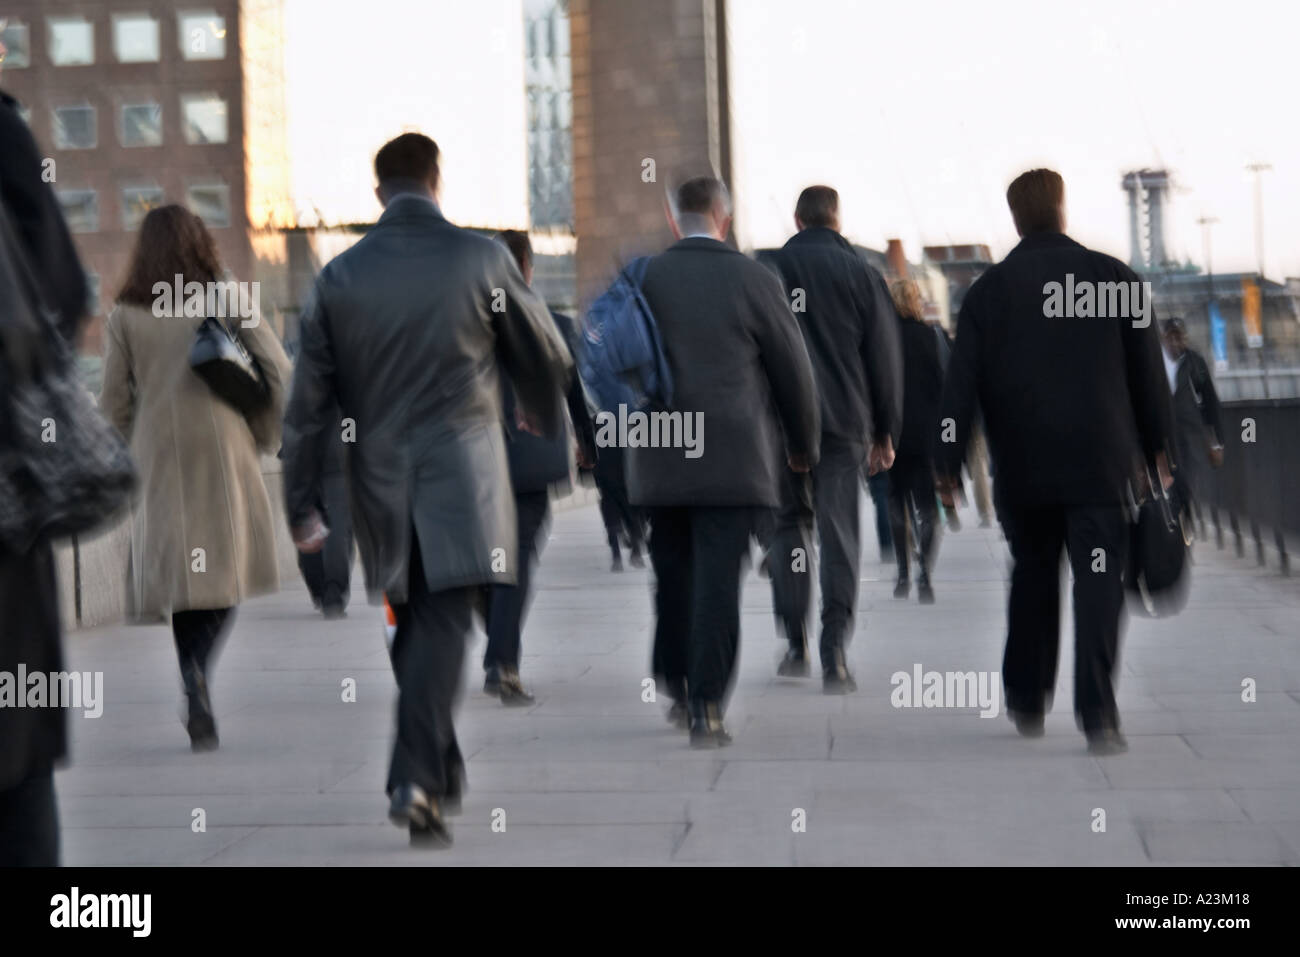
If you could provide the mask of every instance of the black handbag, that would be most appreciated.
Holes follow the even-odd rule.
[[[199,327],[189,355],[190,366],[206,383],[217,396],[231,405],[247,417],[265,409],[270,400],[270,389],[261,368],[234,331],[224,321],[208,316]]]
[[[1140,616],[1157,618],[1175,615],[1185,607],[1189,591],[1188,552],[1191,540],[1177,496],[1164,489],[1158,477],[1148,475],[1146,491],[1140,502],[1130,491],[1133,520],[1130,527],[1130,547],[1125,579],[1130,609]]]
[[[0,550],[22,555],[43,539],[86,533],[114,518],[130,502],[137,478],[126,442],[104,418],[78,376],[75,358],[59,329],[56,317],[41,301],[39,286],[4,208],[0,202],[0,325],[25,330],[25,339],[38,350],[42,358],[31,371],[14,368],[15,355],[0,356],[0,510]]]

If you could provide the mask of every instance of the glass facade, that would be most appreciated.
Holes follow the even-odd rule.
[[[571,228],[573,224],[572,97],[567,0],[525,0],[525,80],[526,84],[531,218],[534,229]]]

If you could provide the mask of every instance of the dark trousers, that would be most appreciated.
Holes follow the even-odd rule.
[[[30,777],[15,786],[0,790],[0,867],[55,867],[59,865],[59,832],[57,804],[52,771],[48,770]]]
[[[643,510],[630,504],[627,492],[623,449],[615,447],[600,449],[593,473],[599,496],[599,508],[606,531],[608,544],[614,555],[621,556],[620,535],[626,535],[632,554],[639,554],[643,545],[645,515]]]
[[[656,578],[655,604],[656,620],[653,656],[653,671],[673,699],[723,704],[732,685],[739,641],[742,566],[754,524],[754,509],[747,507],[659,507],[649,509],[651,528],[649,551]]]
[[[1013,558],[1008,617],[1008,637],[1002,666],[1007,708],[1027,713],[1044,713],[1055,687],[1059,648],[1060,565],[1062,548],[1066,549],[1074,580],[1075,656],[1074,707],[1079,726],[1087,732],[1120,725],[1113,685],[1117,666],[1124,595],[1122,573],[1127,561],[1129,527],[1123,510],[1117,506],[1052,506],[1029,508],[1003,507],[1001,517]],[[1099,548],[1104,554],[1104,571],[1094,552]]]
[[[932,464],[928,459],[898,458],[890,470],[889,507],[895,555],[901,579],[909,579],[908,524],[914,522],[918,547],[921,557],[920,576],[923,581],[928,580],[937,540],[938,510]]]
[[[315,606],[339,604],[346,608],[350,595],[350,582],[353,559],[353,541],[349,501],[345,476],[341,473],[325,474],[322,480],[325,520],[330,532],[321,550],[311,554],[299,553],[298,564]]]
[[[549,512],[549,493],[545,490],[537,492],[516,492],[518,574],[516,585],[490,585],[485,626],[488,638],[483,664],[485,671],[494,667],[518,671],[521,651],[521,633],[527,606],[531,598],[531,579],[540,549],[540,542]]]
[[[859,507],[861,472],[866,452],[864,442],[823,434],[820,461],[807,476],[793,473],[783,478],[783,500],[777,535],[779,549],[774,548],[772,557],[774,604],[792,641],[804,632],[811,600],[810,573],[794,571],[793,548],[803,548],[803,556],[812,559],[808,531],[810,521],[816,528],[820,549],[819,580],[822,594],[820,651],[823,667],[831,667],[836,661],[835,652],[847,645],[851,637],[858,589],[860,552]],[[781,563],[785,566],[778,576],[776,569]]]
[[[874,506],[877,540],[883,557],[891,547],[893,540],[893,533],[889,508],[889,496],[891,485],[890,471],[881,471],[872,476],[863,471],[864,477]]]
[[[192,696],[198,694],[206,701],[207,693],[205,687],[208,676],[224,638],[233,622],[233,608],[177,611],[172,614],[172,626],[182,678],[187,692]]]
[[[425,578],[418,543],[413,529],[407,602],[391,606],[396,620],[396,632],[390,654],[399,692],[396,720],[397,727],[387,785],[389,795],[401,785],[414,784],[435,798],[460,793],[464,776],[464,764],[455,733],[452,714],[459,692],[466,647],[472,633],[474,613],[482,599],[482,587],[465,587],[431,592]]]

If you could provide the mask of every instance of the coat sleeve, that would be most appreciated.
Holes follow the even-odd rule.
[[[1149,463],[1157,453],[1163,451],[1172,456],[1172,401],[1164,366],[1152,302],[1143,302],[1144,309],[1134,311],[1148,317],[1144,326],[1136,320],[1124,320],[1121,327],[1124,349],[1126,378],[1142,452]],[[1119,278],[1142,290],[1141,296],[1149,296],[1136,273],[1119,263],[1121,274]]]
[[[799,325],[783,292],[780,280],[765,270],[756,272],[756,279],[750,284],[756,313],[755,334],[764,370],[784,433],[788,456],[806,456],[809,466],[818,462],[820,451],[820,405],[811,364]]]
[[[489,275],[491,288],[486,291],[496,339],[496,355],[513,386],[517,402],[540,427],[545,436],[554,436],[562,425],[560,397],[568,388],[574,367],[573,359],[545,303],[528,287],[508,251],[500,244],[492,243]],[[490,307],[499,301],[505,307],[497,311]]]
[[[880,443],[888,436],[896,446],[901,431],[903,398],[903,361],[898,321],[891,297],[882,277],[872,268],[863,263],[864,319],[860,346],[872,416],[870,440]]]
[[[940,421],[935,425],[939,432],[934,443],[936,469],[941,475],[959,477],[977,409],[980,378],[979,358],[981,353],[983,296],[978,284],[968,292],[959,314],[956,337],[948,360],[940,405]],[[946,424],[950,419],[954,425],[953,441],[947,441]]]
[[[572,374],[565,398],[574,431],[575,439],[588,459],[594,461],[596,455],[595,430],[587,404],[581,380],[577,374]],[[568,316],[558,313],[551,313],[569,350],[570,356],[576,363],[577,351],[581,346],[574,322]]]
[[[326,452],[338,422],[334,352],[329,333],[325,280],[323,275],[318,280],[310,303],[301,320],[298,359],[293,371],[283,428],[282,458],[286,517],[291,528],[303,524],[321,499],[321,479]]]
[[[128,345],[116,310],[105,319],[106,351],[99,404],[106,419],[129,441],[133,423],[135,399],[131,357]]]
[[[249,425],[259,449],[264,454],[273,455],[280,449],[282,434],[282,424],[292,366],[278,336],[271,327],[260,315],[254,315],[252,325],[245,327],[241,324],[239,331],[240,337],[259,366],[268,385],[270,400],[266,408],[249,419]]]
[[[1223,441],[1223,433],[1221,405],[1207,362],[1199,353],[1189,352],[1189,357],[1194,358],[1196,376],[1194,384],[1200,397],[1200,409],[1203,421],[1212,434],[1213,443],[1221,446]]]

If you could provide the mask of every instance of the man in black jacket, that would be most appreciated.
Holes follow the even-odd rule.
[[[1200,501],[1204,494],[1208,469],[1221,467],[1223,459],[1223,434],[1220,403],[1208,365],[1201,354],[1189,346],[1185,324],[1178,318],[1171,318],[1163,324],[1164,358],[1172,395],[1176,445],[1176,488],[1180,504],[1203,529]]]
[[[902,359],[896,315],[883,277],[859,257],[839,232],[838,193],[828,186],[811,186],[801,193],[794,212],[798,231],[773,258],[802,331],[815,374],[821,410],[821,458],[809,477],[787,476],[772,563],[774,603],[791,645],[778,670],[784,676],[808,675],[805,631],[811,597],[809,573],[799,559],[810,555],[808,525],[814,515],[820,547],[820,581],[822,600],[820,649],[824,692],[849,693],[856,687],[843,653],[852,635],[859,576],[859,481],[870,445],[870,474],[891,467],[902,414]]]
[[[0,199],[17,248],[0,247],[0,254],[12,258],[5,271],[12,277],[29,270],[45,305],[52,310],[61,334],[72,342],[86,313],[86,280],[55,195],[43,176],[42,155],[13,99],[0,92]],[[67,753],[65,713],[62,708],[5,708],[0,708],[0,866],[57,866],[59,854],[59,832],[53,770]],[[16,675],[21,664],[30,673],[50,674],[63,671],[58,587],[53,550],[48,541],[40,541],[24,554],[0,551],[0,672]],[[8,389],[7,381],[29,374],[43,348],[39,329],[16,326],[16,290],[0,290],[0,389]]]
[[[649,262],[643,285],[644,296],[657,322],[674,383],[673,409],[660,414],[659,439],[674,415],[697,426],[690,448],[679,442],[627,442],[629,500],[648,509],[651,526],[650,551],[657,584],[654,674],[674,702],[669,718],[680,723],[688,717],[692,746],[709,747],[730,743],[721,716],[731,684],[738,645],[741,572],[757,510],[777,506],[780,474],[788,469],[805,472],[818,461],[819,422],[811,367],[796,324],[776,279],[764,268],[725,244],[732,216],[726,187],[716,178],[700,177],[681,184],[670,203],[670,223],[678,242]]]
[[[465,769],[452,721],[466,647],[486,585],[518,582],[517,530],[503,433],[499,376],[506,374],[530,425],[549,435],[559,427],[558,395],[568,386],[573,361],[542,301],[530,291],[505,247],[450,224],[438,208],[439,152],[435,142],[419,133],[403,133],[376,154],[375,171],[384,214],[363,239],[323,267],[301,329],[301,351],[284,420],[284,483],[287,519],[299,551],[319,550],[326,532],[315,504],[321,499],[323,453],[342,414],[357,425],[347,460],[352,518],[370,600],[386,597],[397,621],[391,656],[399,691],[396,734],[387,787],[390,821],[409,830],[413,843],[445,847],[451,838],[443,815],[459,808]]]
[[[551,437],[534,435],[519,426],[514,391],[504,378],[501,386],[509,468],[517,515],[518,580],[516,585],[494,584],[490,586],[485,624],[488,639],[483,662],[485,673],[484,692],[511,706],[528,706],[535,698],[523,688],[519,673],[522,625],[530,595],[532,573],[538,557],[550,511],[549,499],[552,487],[564,485],[569,479],[569,429],[563,426]],[[595,458],[594,432],[585,403],[580,378],[573,376],[565,396],[569,416],[576,431],[576,456],[579,467],[590,468]],[[534,255],[527,232],[507,229],[497,237],[511,251],[526,285],[532,286]],[[571,353],[577,340],[571,319],[552,310],[549,314]]]
[[[1094,754],[1125,751],[1114,694],[1129,530],[1125,507],[1130,486],[1144,461],[1171,485],[1166,450],[1171,437],[1169,389],[1164,378],[1149,293],[1132,270],[1111,257],[1084,248],[1064,234],[1064,185],[1058,173],[1040,169],[1020,175],[1006,193],[1021,243],[974,284],[963,302],[954,349],[948,366],[936,447],[940,472],[952,483],[958,474],[973,420],[981,410],[995,473],[995,501],[1013,557],[1003,675],[1008,712],[1024,736],[1040,736],[1055,681],[1059,640],[1060,554],[1066,549],[1074,576],[1075,652],[1074,712]]]

